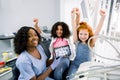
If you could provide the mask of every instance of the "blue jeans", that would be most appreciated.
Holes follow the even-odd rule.
[[[75,76],[71,76],[76,73],[79,67],[80,66],[77,66],[73,64],[71,64],[69,70],[68,71],[67,78],[68,76],[67,80],[68,80],[74,77]]]
[[[68,79],[66,80],[68,80],[74,77],[75,76],[71,76],[76,73],[81,63],[83,63],[90,60],[85,59],[81,59],[81,61],[79,61],[75,60],[71,62],[69,70],[68,69],[68,74],[67,75]]]
[[[70,61],[69,58],[63,57],[65,58],[62,58],[61,62],[58,66],[54,71],[54,79],[57,80],[63,80],[62,77],[63,79],[63,74],[64,72],[69,66]]]

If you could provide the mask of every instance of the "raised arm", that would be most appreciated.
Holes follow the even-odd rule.
[[[34,26],[35,28],[41,36],[45,38],[49,38],[50,39],[51,38],[51,34],[47,33],[44,33],[40,28],[38,25],[38,19],[36,18],[34,19],[33,20]]]
[[[105,10],[101,9],[100,12],[101,17],[98,24],[96,28],[95,34],[93,35],[98,35],[103,25],[105,18],[106,14]]]
[[[73,40],[74,44],[78,39],[77,34],[77,29],[79,25],[80,19],[80,12],[78,8],[73,8],[73,10],[71,12],[71,19],[73,32]]]
[[[39,32],[39,34],[42,32],[39,26],[38,25],[38,19],[36,17],[33,21],[35,29]]]
[[[78,26],[80,22],[80,11],[77,7],[75,11],[76,15],[76,25]]]
[[[99,34],[102,28],[105,18],[106,14],[105,10],[101,9],[100,12],[101,17],[97,26],[94,34],[95,36]],[[93,46],[96,40],[96,38],[95,38],[93,39],[92,40],[91,46],[92,44]]]

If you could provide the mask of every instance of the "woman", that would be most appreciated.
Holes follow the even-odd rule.
[[[17,59],[16,64],[17,67],[20,72],[20,74],[18,80],[53,80],[53,79],[48,77],[51,72],[55,69],[60,62],[61,58],[57,59],[57,60],[55,59],[52,64],[48,68],[46,67],[47,57],[45,54],[45,53],[42,47],[39,43],[40,43],[41,38],[39,34],[35,29],[31,27],[24,26],[20,28],[17,33],[14,39],[15,52],[19,55]]]

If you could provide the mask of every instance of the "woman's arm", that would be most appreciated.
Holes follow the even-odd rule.
[[[54,60],[48,69],[42,74],[38,77],[34,77],[30,80],[45,80],[45,78],[47,78],[52,71],[60,64],[62,57],[61,57],[57,59],[54,59]]]
[[[32,79],[29,80],[45,80],[45,78],[49,76],[49,74],[53,71],[51,67],[49,67],[46,71],[37,78],[35,75]]]

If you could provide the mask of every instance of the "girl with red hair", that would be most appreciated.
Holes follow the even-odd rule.
[[[72,22],[73,30],[73,40],[76,46],[76,56],[74,60],[72,61],[68,72],[68,76],[72,75],[70,74],[75,74],[79,67],[81,63],[88,61],[92,60],[91,59],[90,52],[88,45],[87,45],[89,38],[95,35],[98,35],[102,27],[105,17],[105,11],[101,9],[100,12],[101,17],[98,25],[94,34],[93,31],[89,25],[85,22],[79,22],[80,18],[80,12],[78,8],[73,8],[72,12],[71,13]],[[92,39],[90,42],[90,46],[93,47],[95,43],[96,39]]]

